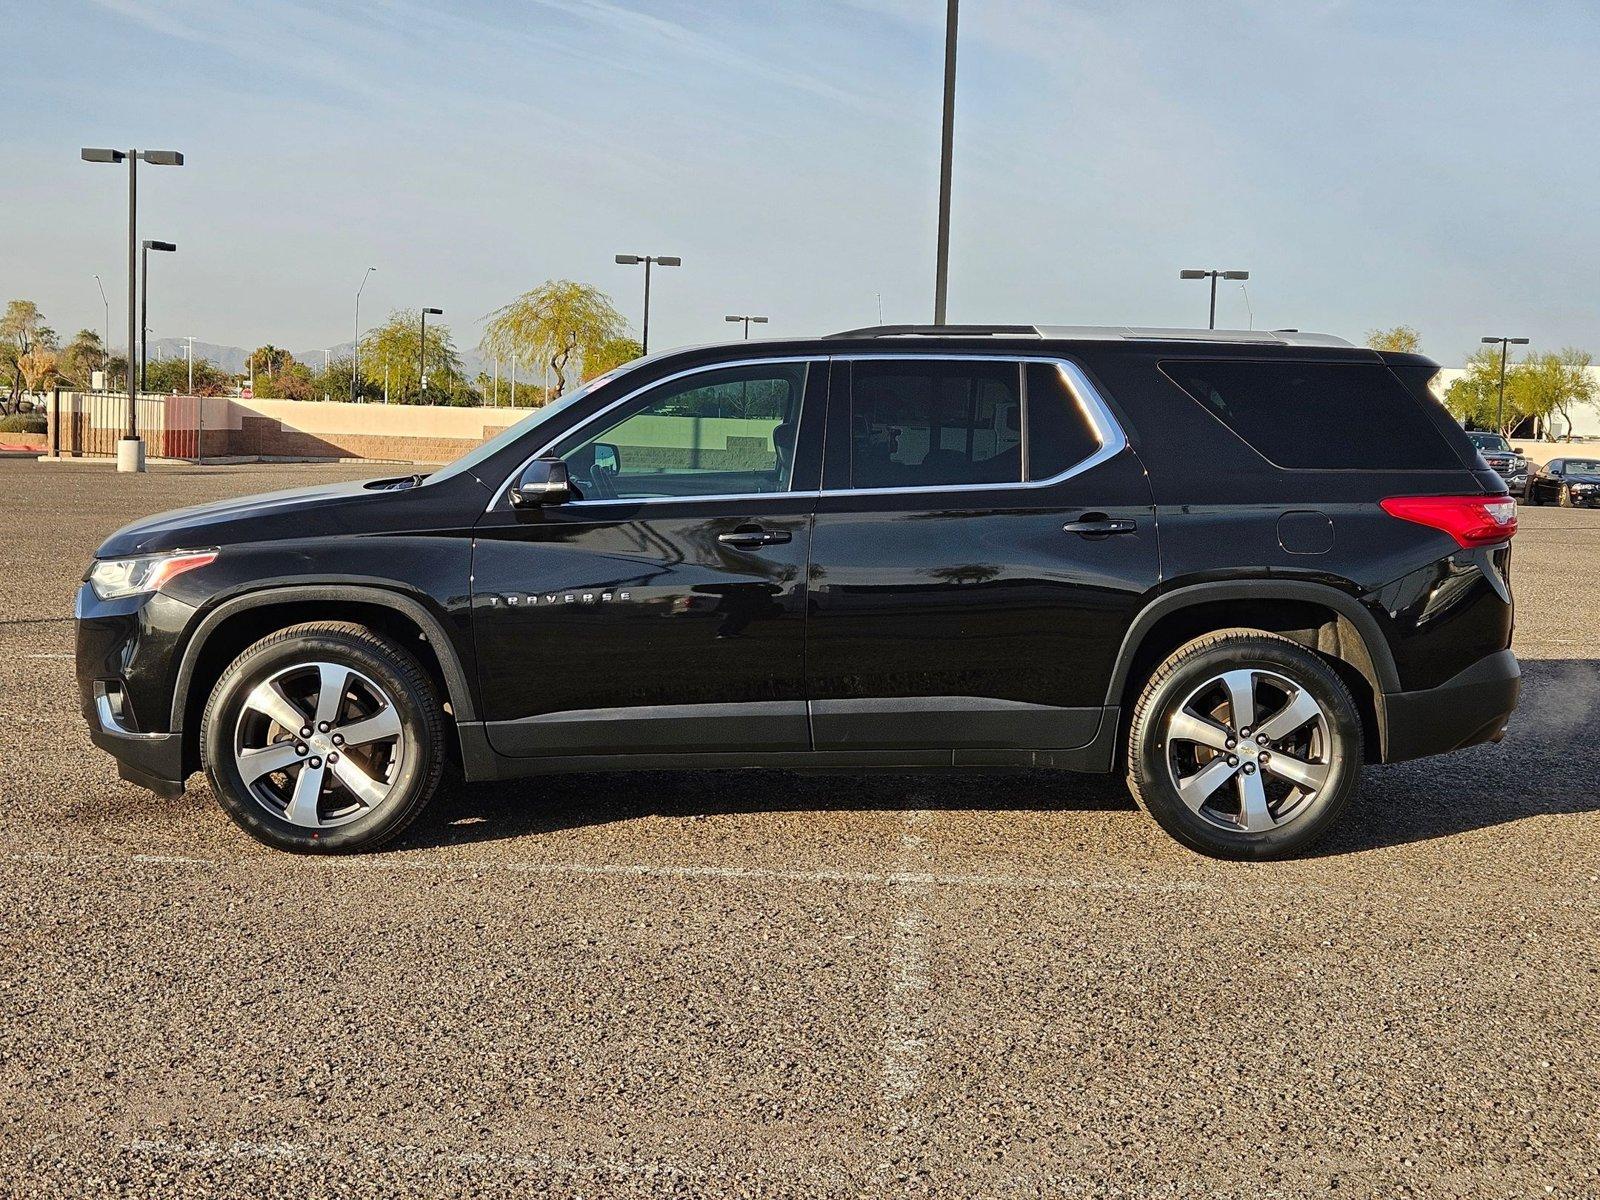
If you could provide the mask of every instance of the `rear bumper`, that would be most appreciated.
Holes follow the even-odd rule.
[[[1520,687],[1520,669],[1512,651],[1507,649],[1485,657],[1437,687],[1425,690],[1383,694],[1380,698],[1380,717],[1382,728],[1382,761],[1395,762],[1435,755],[1499,739],[1517,703]]]

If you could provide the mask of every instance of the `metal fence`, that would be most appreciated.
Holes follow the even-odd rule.
[[[66,392],[51,396],[45,404],[49,424],[48,445],[50,454],[69,457],[113,457],[126,426],[127,394]],[[199,460],[204,409],[198,397],[185,396],[144,395],[137,398],[137,425],[150,457]]]

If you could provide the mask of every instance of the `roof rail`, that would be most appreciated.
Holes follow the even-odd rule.
[[[1140,341],[1214,343],[1242,345],[1273,345],[1303,347],[1350,347],[1351,343],[1334,335],[1307,333],[1292,329],[1274,330],[1221,330],[1190,328],[1160,328],[1117,326],[983,325],[881,325],[838,332],[826,336],[831,339],[911,338],[920,337],[1015,337],[1070,341]]]
[[[881,325],[848,330],[824,335],[828,338],[848,338],[852,339],[929,336],[959,337],[998,336],[1041,337],[1039,328],[1032,325],[904,325]]]

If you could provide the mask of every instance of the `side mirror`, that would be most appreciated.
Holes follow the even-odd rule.
[[[613,475],[619,474],[621,469],[621,461],[620,450],[613,444],[599,442],[592,444],[594,470]]]
[[[558,458],[540,458],[531,461],[509,493],[511,504],[518,508],[530,508],[561,503],[573,498],[566,463]]]
[[[1513,453],[1521,456],[1525,456],[1527,452],[1526,452],[1525,448],[1519,447],[1513,447],[1512,449]]]

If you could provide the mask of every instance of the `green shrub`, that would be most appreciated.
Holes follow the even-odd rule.
[[[0,432],[13,433],[45,433],[47,429],[47,419],[43,413],[23,413],[0,416]]]

